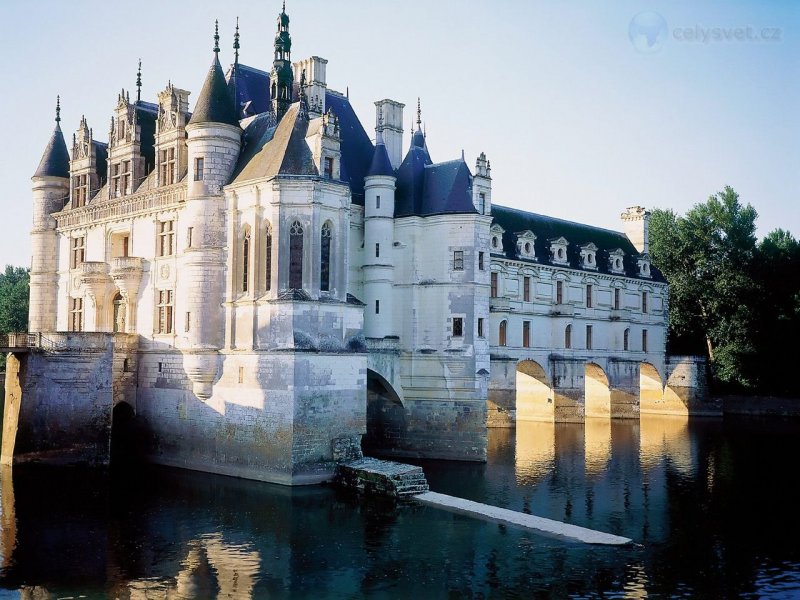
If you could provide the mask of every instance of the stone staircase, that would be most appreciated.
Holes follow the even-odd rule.
[[[429,491],[429,487],[423,471],[421,467],[367,457],[344,464],[338,465],[334,480],[336,484],[344,488],[356,490],[363,493],[398,498],[409,498],[421,493]]]

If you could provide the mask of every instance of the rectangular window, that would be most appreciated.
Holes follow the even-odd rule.
[[[88,175],[81,175],[79,176],[75,176],[73,180],[73,207],[77,208],[80,207],[85,206],[88,198]]]
[[[646,329],[642,331],[642,351],[644,352],[648,352],[648,332]]]
[[[186,311],[185,316],[185,332],[189,332],[190,331],[191,313]]]
[[[530,321],[523,321],[523,329],[522,333],[523,341],[523,347],[528,348],[530,347]]]
[[[479,194],[479,205],[478,207],[479,213],[484,214],[485,210],[486,194],[482,192],[480,193]]]
[[[563,304],[563,282],[561,281],[557,281],[556,284],[556,304]]]
[[[478,257],[478,267],[480,271],[484,270],[484,252],[479,252]]]
[[[122,239],[122,256],[124,257],[128,257],[129,255],[129,244],[130,246],[129,236],[124,236]]]
[[[381,244],[377,243],[375,245],[375,256],[376,258],[380,257],[380,245]]]
[[[78,267],[85,259],[85,237],[72,238],[71,257],[71,268],[74,269]]]
[[[174,229],[174,221],[158,221],[158,256],[171,256],[173,253]]]
[[[463,318],[459,317],[454,317],[452,320],[452,337],[463,337]]]
[[[620,289],[616,288],[614,290],[614,309],[619,311],[620,307],[620,298],[621,294]]]
[[[132,175],[131,170],[131,161],[127,160],[123,162],[122,172],[121,195],[127,194],[132,191],[131,184]]]
[[[187,230],[187,247],[191,248],[192,247],[193,237],[193,227],[188,227]]]
[[[158,293],[158,314],[157,333],[162,334],[169,334],[173,333],[173,290],[160,290]]]
[[[648,292],[644,291],[642,293],[642,313],[647,313],[648,311]]]
[[[72,298],[70,304],[70,331],[76,331],[78,332],[83,331],[83,298]]]
[[[593,345],[593,326],[591,325],[587,325],[586,328],[586,348],[588,349],[592,349]]]
[[[334,159],[331,157],[324,157],[324,176],[329,179],[333,179],[333,169]]]
[[[498,295],[498,276],[497,272],[491,272],[491,297],[495,299]]]
[[[453,270],[458,271],[462,271],[464,268],[464,255],[463,251],[454,251],[453,260]]]
[[[477,323],[477,333],[478,337],[483,338],[484,336],[484,319],[482,318],[478,318]]]
[[[379,300],[375,300],[375,314],[380,314],[380,302]]]
[[[120,195],[120,163],[115,164],[111,165],[111,196],[116,197]]]
[[[593,304],[592,300],[593,292],[593,285],[589,283],[586,287],[586,307],[588,308],[592,308]]]
[[[530,302],[530,277],[526,276],[523,279],[523,301]]]
[[[204,180],[204,157],[195,157],[194,174],[194,181],[200,181]]]
[[[170,185],[176,183],[176,160],[175,147],[161,150],[160,157],[161,185]]]
[[[379,195],[377,195],[376,198],[376,209],[380,209],[381,201],[381,199]]]
[[[244,382],[244,367],[240,366],[238,370],[238,383],[241,384]]]

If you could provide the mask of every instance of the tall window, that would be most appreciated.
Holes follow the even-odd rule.
[[[642,313],[647,313],[648,311],[648,292],[643,290],[642,295]]]
[[[498,272],[491,272],[491,297],[495,299],[498,295]]]
[[[484,270],[484,252],[480,251],[478,255],[478,267],[480,271]]]
[[[381,203],[381,199],[380,195],[377,195],[376,198],[376,209],[380,209]]]
[[[478,318],[477,321],[477,334],[480,338],[484,337],[484,318]]]
[[[566,349],[570,349],[572,344],[572,324],[566,326],[565,331],[565,336],[564,345]]]
[[[204,157],[195,157],[194,181],[202,181],[204,178]]]
[[[479,194],[479,202],[478,209],[480,214],[485,214],[485,210],[486,194],[482,192],[480,193]]]
[[[272,273],[272,229],[271,225],[268,221],[265,228],[264,245],[265,243],[265,278],[264,287],[265,291],[271,291]]]
[[[629,350],[630,338],[630,330],[631,329],[627,328],[624,330],[623,339],[623,348],[624,352]]]
[[[452,320],[452,337],[463,337],[463,317],[454,317]]]
[[[380,314],[380,303],[379,299],[376,299],[375,302],[375,314]]]
[[[464,270],[464,251],[454,251],[453,260],[453,270],[460,271]]]
[[[586,325],[586,349],[593,349],[593,325]]]
[[[620,302],[621,292],[619,288],[615,288],[614,291],[614,309],[619,311],[620,307]]]
[[[380,257],[380,245],[381,244],[377,243],[375,245],[375,256],[376,258]]]
[[[523,329],[522,333],[523,343],[523,347],[528,348],[530,347],[530,321],[523,321]]]
[[[175,147],[164,149],[162,149],[160,153],[160,161],[161,183],[163,185],[170,185],[176,183],[176,162]]]
[[[320,291],[330,291],[330,260],[332,231],[331,223],[327,220],[321,229],[321,270]]]
[[[70,303],[69,328],[70,331],[83,331],[83,298],[71,298]]]
[[[642,351],[644,352],[648,352],[648,332],[645,328],[642,332]]]
[[[116,197],[120,195],[120,187],[121,166],[119,162],[115,164],[111,165],[111,196]]]
[[[499,329],[499,346],[507,346],[507,321],[503,320],[500,324]]]
[[[158,221],[158,256],[171,256],[173,253],[174,231],[174,221]]]
[[[302,289],[303,279],[303,229],[299,221],[294,221],[290,228],[290,260],[289,287],[292,289]]]
[[[80,207],[85,206],[88,200],[88,174],[73,177],[73,207],[77,208]]]
[[[528,302],[530,301],[530,277],[526,276],[523,279],[523,301]]]
[[[157,307],[158,311],[157,333],[162,334],[171,334],[173,331],[173,290],[158,290],[158,303]]]
[[[71,268],[74,269],[78,267],[85,259],[85,237],[74,237],[71,242]]]
[[[557,281],[556,284],[556,304],[563,304],[563,281]]]
[[[249,289],[249,277],[250,271],[249,267],[251,251],[251,237],[250,228],[246,227],[242,243],[242,264],[241,273],[242,277],[241,282],[241,289],[245,294]]]
[[[586,287],[586,307],[590,309],[593,305],[592,301],[593,291],[593,285],[591,284],[587,284]]]
[[[333,163],[334,159],[331,157],[325,157],[324,162],[324,176],[329,179],[333,179]]]
[[[121,189],[121,195],[124,195],[132,191],[131,181],[132,177],[131,166],[131,160],[127,160],[122,162]]]

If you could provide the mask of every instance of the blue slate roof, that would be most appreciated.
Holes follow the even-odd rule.
[[[41,177],[45,176],[69,178],[69,155],[60,125],[57,122],[43,154],[38,167],[33,177]]]
[[[625,234],[619,232],[493,204],[491,212],[494,222],[505,230],[503,236],[503,253],[507,258],[519,260],[517,253],[517,233],[528,230],[532,231],[536,237],[534,244],[536,262],[543,264],[553,264],[550,249],[550,241],[562,237],[568,240],[567,257],[570,268],[582,269],[580,254],[580,247],[593,242],[598,248],[596,258],[597,270],[586,271],[610,274],[609,263],[609,252],[620,248],[625,254],[623,261],[625,275],[629,277],[639,277],[636,262],[639,253]],[[651,280],[659,282],[666,281],[661,272],[651,265]]]
[[[270,111],[270,80],[267,72],[242,64],[236,66],[232,65],[226,74],[226,78],[229,92],[234,99],[237,115],[240,119]],[[234,67],[236,71],[235,86],[235,98],[234,95]]]
[[[379,133],[372,160],[368,171],[367,176],[394,176],[395,174],[384,143]]]
[[[328,90],[325,97],[326,107],[332,109],[339,121],[341,141],[341,152],[340,179],[349,183],[354,204],[364,205],[364,177],[366,176],[374,154],[374,147],[351,105],[348,98],[335,92]]]
[[[239,126],[239,122],[233,100],[228,90],[228,86],[216,53],[213,60],[189,123],[219,123]]]
[[[433,163],[427,151],[423,146],[413,144],[397,171],[397,176],[395,200],[395,217],[420,215],[424,190],[425,166]]]
[[[151,103],[142,101],[138,101],[134,104],[137,115],[137,121],[140,127],[140,150],[145,160],[145,172],[148,173],[154,169],[155,163],[155,139],[156,123],[158,112],[158,105]],[[98,163],[101,157],[98,154]]]

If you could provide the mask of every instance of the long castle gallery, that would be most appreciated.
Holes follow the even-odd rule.
[[[316,56],[292,63],[288,15],[280,12],[270,72],[240,63],[238,26],[234,62],[225,73],[219,61],[218,34],[208,75],[191,112],[188,91],[169,83],[153,103],[120,92],[107,138],[100,142],[82,118],[68,151],[56,112],[56,126],[34,177],[29,334],[9,343],[2,462],[46,461],[107,463],[116,450],[134,451],[152,462],[288,484],[315,483],[329,478],[335,466],[362,453],[480,461],[486,458],[487,426],[513,426],[516,418],[580,422],[586,417],[637,418],[641,412],[704,412],[701,363],[665,354],[668,287],[648,258],[648,212],[637,206],[622,213],[623,234],[493,204],[490,162],[482,153],[471,168],[462,158],[434,163],[417,105],[409,143],[404,141],[404,104],[390,98],[376,101],[374,143],[345,95],[327,87],[327,60]]]

